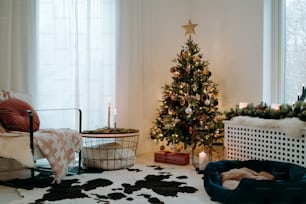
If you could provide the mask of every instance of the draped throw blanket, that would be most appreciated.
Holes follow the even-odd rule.
[[[67,174],[69,165],[75,158],[75,152],[79,152],[81,148],[81,138],[78,133],[70,129],[44,129],[37,132],[40,132],[34,135],[34,141],[42,152],[49,162],[53,171],[55,178],[55,182],[59,183],[63,177]]]
[[[48,161],[53,171],[54,176],[57,183],[59,183],[61,180],[67,173],[69,165],[75,158],[75,152],[80,152],[82,144],[81,136],[75,131],[67,128],[61,129],[45,129],[39,130],[34,133],[34,143],[39,149]],[[1,146],[0,157],[11,158],[16,160],[26,167],[34,167],[34,160],[29,147],[29,141],[27,133],[20,133],[25,136],[14,136],[10,137],[6,136],[0,137],[0,148]],[[7,149],[1,149],[5,147]]]

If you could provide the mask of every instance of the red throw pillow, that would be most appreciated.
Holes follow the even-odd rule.
[[[29,132],[29,115],[27,111],[28,110],[32,110],[33,116],[33,130],[36,131],[39,129],[40,121],[37,113],[32,107],[32,106],[27,103],[26,102],[16,98],[10,98],[0,103],[0,120],[2,124],[7,130]]]

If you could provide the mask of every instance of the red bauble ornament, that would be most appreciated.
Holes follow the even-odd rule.
[[[160,148],[161,151],[165,150],[165,146],[163,145],[161,145]]]

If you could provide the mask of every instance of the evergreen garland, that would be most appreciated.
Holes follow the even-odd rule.
[[[236,107],[224,112],[226,119],[229,120],[234,117],[239,116],[244,116],[257,117],[265,119],[279,119],[296,117],[300,119],[302,121],[306,121],[306,102],[301,101],[297,101],[296,103],[292,105],[288,104],[282,104],[277,110],[272,108],[265,103],[263,102],[255,106],[253,103],[249,103],[246,108],[239,108],[237,104]]]

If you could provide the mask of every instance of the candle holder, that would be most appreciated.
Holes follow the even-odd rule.
[[[305,101],[306,97],[306,90],[303,84],[302,88],[302,92],[300,97],[298,94],[298,101]]]
[[[110,105],[108,108],[108,117],[107,124],[108,122],[107,126],[109,130],[110,128]]]
[[[195,140],[193,144],[192,150],[191,161],[192,159],[192,164],[195,168],[196,170],[203,171],[205,168],[207,163],[212,161],[212,140],[210,137],[209,141],[206,141],[204,145],[200,140]],[[209,128],[205,127],[197,127],[195,133],[194,138],[202,137],[209,134],[210,132]],[[202,157],[201,159],[200,157],[202,152],[205,156],[204,162]]]
[[[195,168],[196,170],[200,171],[204,171],[205,167],[206,167],[207,163],[212,161],[212,157],[210,148],[209,146],[199,145],[192,149],[192,153],[191,156],[192,164]]]

